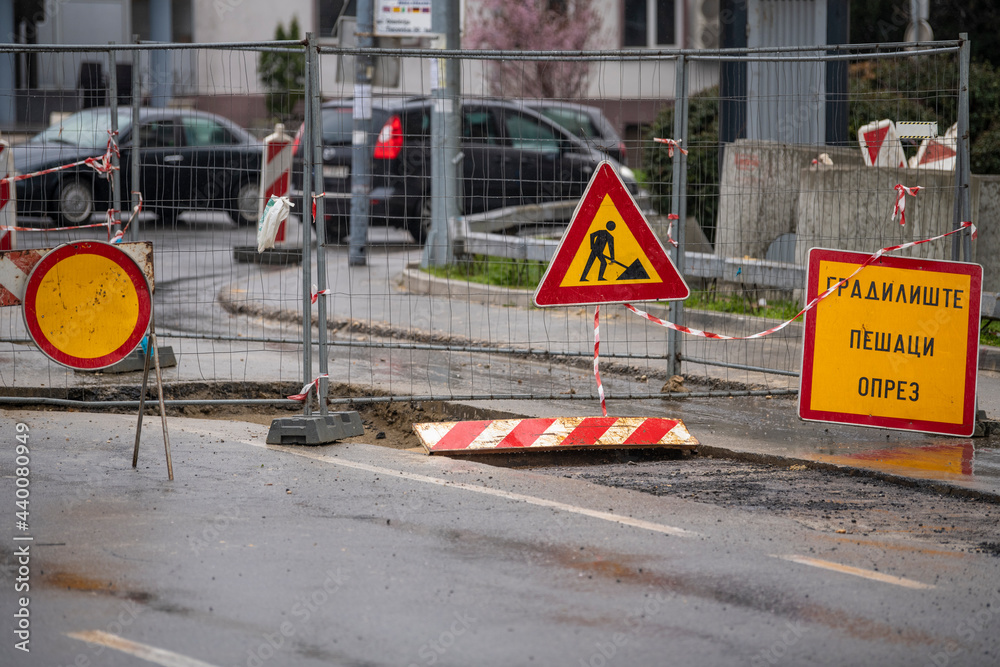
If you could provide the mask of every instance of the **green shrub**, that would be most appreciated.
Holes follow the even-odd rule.
[[[714,236],[719,190],[719,90],[717,86],[693,95],[689,101],[689,132],[687,142],[682,146],[689,151],[687,158],[687,214],[696,218],[710,241],[714,241]],[[647,184],[657,210],[664,214],[669,213],[671,209],[673,167],[666,146],[652,141],[653,137],[674,138],[674,107],[666,107],[657,117],[648,133],[643,158],[644,169],[648,179]]]

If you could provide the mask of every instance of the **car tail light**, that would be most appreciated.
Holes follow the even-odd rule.
[[[619,150],[620,154],[624,160],[627,155],[627,149],[626,145],[624,141],[622,141],[619,145]]]
[[[398,157],[403,145],[403,139],[402,126],[400,118],[394,115],[385,123],[378,136],[374,150],[374,159],[394,159]]]
[[[292,146],[293,156],[297,156],[299,151],[301,139],[304,132],[305,124],[304,122],[300,127],[295,136],[293,142]]]

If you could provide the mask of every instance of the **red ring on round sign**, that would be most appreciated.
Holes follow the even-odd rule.
[[[25,324],[32,338],[40,350],[52,360],[71,368],[85,370],[97,370],[114,365],[132,353],[140,343],[148,328],[152,317],[152,304],[148,280],[134,259],[119,247],[102,241],[70,242],[57,247],[45,255],[36,263],[28,277],[22,302]],[[37,302],[39,287],[48,274],[62,261],[80,255],[97,255],[114,263],[130,281],[138,300],[138,317],[134,328],[123,343],[109,353],[95,357],[80,357],[60,349],[45,334],[39,321],[37,309]]]

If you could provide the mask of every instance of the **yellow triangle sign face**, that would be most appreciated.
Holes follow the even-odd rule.
[[[592,178],[536,291],[534,299],[537,306],[577,305],[657,300],[686,299],[690,291],[653,232],[619,176],[609,162],[602,162]]]
[[[582,243],[570,263],[565,275],[560,283],[560,287],[587,286],[592,282],[601,281],[625,284],[661,283],[662,280],[609,196],[605,195],[596,215],[589,227]]]

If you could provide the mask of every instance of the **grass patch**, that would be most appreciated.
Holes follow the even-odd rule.
[[[984,320],[980,328],[980,344],[997,347],[1000,347],[1000,321],[991,319],[989,320]]]
[[[746,295],[738,293],[720,294],[714,291],[704,291],[702,292],[692,292],[690,297],[684,303],[686,308],[732,313],[784,320],[789,320],[796,316],[801,309],[800,305],[796,302],[788,300],[773,300],[761,305],[759,301],[752,299]]]
[[[426,267],[425,272],[440,278],[458,279],[476,283],[516,289],[536,289],[548,265],[544,262],[529,260],[518,260],[476,255],[458,261],[454,264],[442,267]]]

